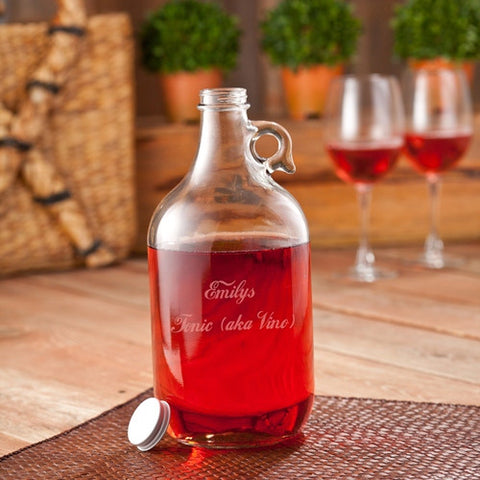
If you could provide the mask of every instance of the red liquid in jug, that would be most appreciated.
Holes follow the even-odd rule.
[[[211,438],[214,444],[215,435],[230,436],[235,446],[244,435],[245,445],[262,444],[262,434],[266,442],[273,443],[269,436],[284,437],[296,433],[307,419],[313,400],[313,352],[310,274],[310,244],[303,244],[294,247],[252,250],[204,251],[194,245],[190,251],[157,250],[149,247],[149,265],[151,292],[155,395],[169,402],[172,412],[170,431],[175,437],[191,443]]]

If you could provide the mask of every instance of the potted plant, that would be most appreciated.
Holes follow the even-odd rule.
[[[280,65],[287,106],[291,117],[298,119],[320,116],[323,110],[327,88],[332,77],[342,72],[345,62],[351,58],[355,51],[361,27],[360,21],[354,16],[351,6],[342,0],[283,0],[276,7],[269,11],[261,24],[262,38],[262,46],[274,65]]]
[[[199,117],[197,109],[199,89],[221,87],[223,74],[234,68],[238,56],[240,32],[236,18],[222,10],[218,4],[211,2],[201,2],[197,0],[172,0],[148,15],[141,27],[140,35],[142,59],[143,65],[150,71],[159,74],[160,83],[164,96],[167,117],[171,122],[196,121]]]
[[[474,61],[480,57],[480,2],[476,0],[409,0],[404,4],[396,6],[392,24],[394,35],[394,52],[399,57],[408,60],[410,66],[414,68],[427,66],[442,67],[462,66],[466,71],[467,77],[472,78]]]

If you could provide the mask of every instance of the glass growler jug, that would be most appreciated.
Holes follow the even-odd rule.
[[[181,442],[190,445],[223,448],[256,446],[273,444],[298,433],[310,413],[314,390],[313,367],[313,346],[309,238],[306,220],[297,201],[270,177],[274,170],[294,173],[290,136],[284,128],[273,122],[249,121],[246,89],[241,88],[204,89],[200,93],[201,126],[198,150],[191,169],[178,186],[167,195],[154,212],[148,232],[148,254],[151,298],[154,381],[155,396],[168,402],[171,409],[169,433]],[[256,142],[262,135],[273,135],[277,140],[277,152],[265,159],[257,153]]]

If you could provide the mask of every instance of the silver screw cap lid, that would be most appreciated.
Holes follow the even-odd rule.
[[[163,437],[168,427],[170,419],[170,408],[167,402],[152,397],[141,402],[134,412],[130,420],[128,427],[128,440],[141,451],[146,451],[152,449]]]

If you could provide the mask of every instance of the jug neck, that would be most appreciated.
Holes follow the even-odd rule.
[[[202,111],[199,146],[194,166],[194,175],[212,175],[215,171],[222,170],[240,168],[245,166],[246,158],[247,141],[256,130],[249,121],[247,115],[248,104],[246,90],[242,88],[203,89],[200,94],[200,103],[198,108]]]

